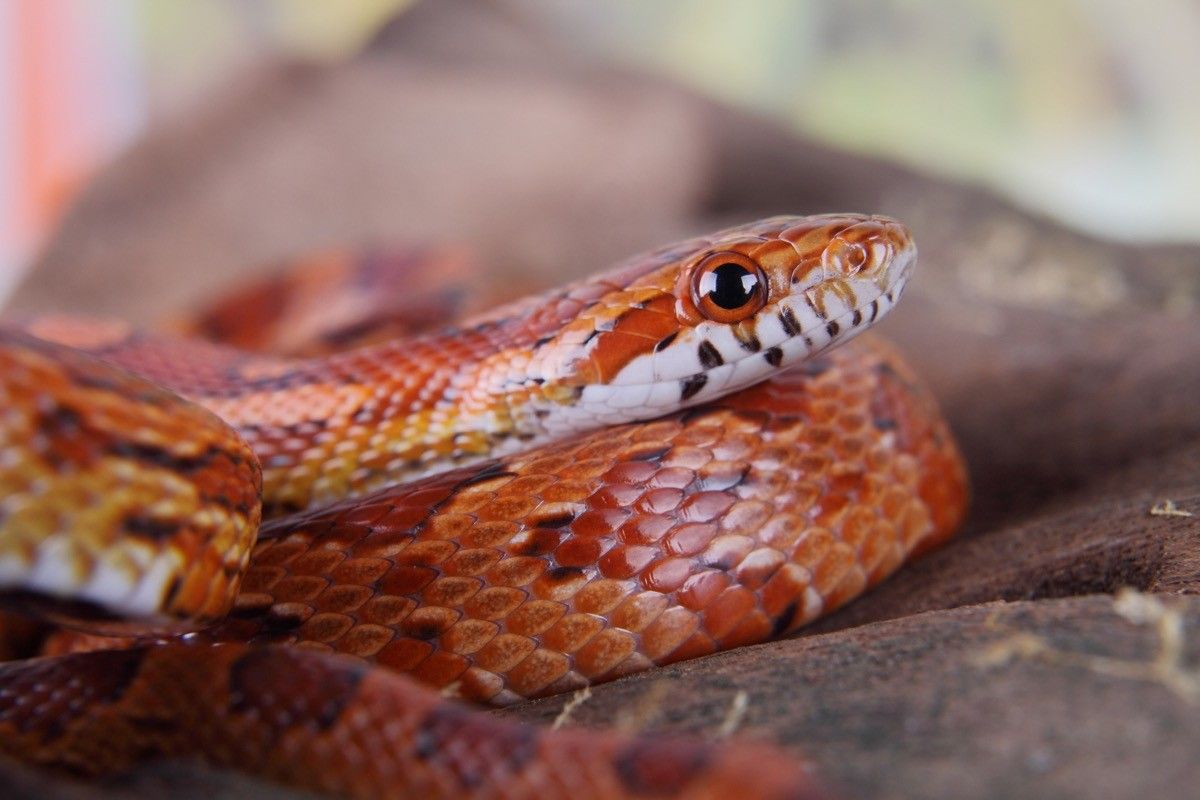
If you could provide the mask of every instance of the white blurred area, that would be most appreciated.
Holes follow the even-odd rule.
[[[1121,0],[708,0],[500,0],[582,49],[668,74],[707,93],[781,117],[801,132],[849,148],[887,156],[932,172],[988,185],[1031,208],[1103,236],[1129,240],[1200,240],[1200,5],[1191,0],[1156,0],[1152,5]],[[0,299],[17,279],[83,181],[146,128],[202,104],[257,60],[281,56],[333,60],[348,56],[407,0],[77,0],[6,0],[0,3]]]

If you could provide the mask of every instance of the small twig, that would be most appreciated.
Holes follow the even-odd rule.
[[[591,697],[591,692],[590,687],[585,687],[577,691],[565,702],[562,709],[555,719],[551,726],[551,730],[557,730],[567,724],[571,715],[574,711]]]
[[[735,733],[743,721],[748,709],[749,701],[748,694],[743,690],[738,690],[734,696],[724,719],[715,734],[715,738],[719,740],[727,739]]]
[[[1168,499],[1156,504],[1150,509],[1149,513],[1154,516],[1176,517],[1185,518],[1192,517],[1195,515],[1190,511],[1179,508],[1174,501]]]

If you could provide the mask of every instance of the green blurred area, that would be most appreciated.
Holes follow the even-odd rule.
[[[620,58],[665,73],[713,95],[784,118],[800,131],[845,147],[894,158],[927,170],[992,186],[1032,209],[1048,212],[1085,229],[1124,239],[1200,239],[1200,38],[1200,5],[1190,0],[1156,0],[1153,4],[1114,0],[713,0],[554,0],[513,0],[501,4],[600,56]],[[407,0],[347,0],[333,4],[303,0],[227,0],[199,3],[184,0],[138,0],[152,110],[177,108],[229,73],[228,69],[273,51],[316,58],[336,58],[350,53]]]

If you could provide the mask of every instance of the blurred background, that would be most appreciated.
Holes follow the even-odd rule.
[[[669,76],[721,100],[768,113],[815,140],[899,161],[933,174],[979,183],[1086,232],[1133,242],[1200,239],[1200,47],[1200,6],[1190,0],[1156,0],[1154,14],[1123,0],[759,0],[755,3],[610,0],[606,2],[517,0],[506,5],[585,51]],[[208,0],[10,0],[0,5],[0,301],[9,291],[87,179],[145,132],[188,114],[260,62],[281,58],[330,63],[351,57],[406,0]]]

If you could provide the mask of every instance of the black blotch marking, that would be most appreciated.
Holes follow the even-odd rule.
[[[898,427],[898,423],[896,419],[888,417],[877,417],[879,416],[873,418],[873,424],[879,431],[887,431],[894,430]]]
[[[628,459],[632,461],[659,462],[673,447],[667,444],[667,446],[655,447],[640,451]]]
[[[717,348],[707,340],[703,340],[699,346],[697,351],[699,360],[703,369],[712,369],[724,364],[724,360]]]
[[[513,549],[514,554],[521,556],[535,557],[545,555],[553,551],[560,543],[562,535],[558,530],[547,528],[536,528],[531,530],[523,543]]]
[[[299,723],[326,730],[333,726],[357,694],[358,687],[367,670],[366,665],[346,662],[331,663],[300,651],[281,648],[255,648],[248,651],[229,666],[229,710],[235,713],[257,714],[260,724],[269,727],[276,740]],[[296,719],[292,715],[269,713],[278,703],[281,694],[291,699],[290,708],[302,708],[311,712],[306,718]]]
[[[177,456],[160,447],[146,444],[139,444],[126,441],[116,441],[107,448],[109,454],[116,457],[127,458],[183,474],[192,474],[208,467],[215,461],[222,458],[227,458],[239,465],[243,460],[240,454],[235,451],[225,451],[212,445],[196,456]]]
[[[554,335],[548,335],[538,339],[534,342],[533,347],[535,349],[539,348],[549,343],[554,339]]]
[[[448,703],[443,703],[433,708],[414,730],[413,751],[417,759],[440,767],[450,773],[462,789],[474,789],[486,783],[496,783],[507,774],[519,773],[536,755],[539,748],[539,732],[534,726],[501,722],[492,717]]]
[[[870,317],[869,322],[873,323],[876,319],[879,311],[878,300],[876,299],[871,302],[870,309]]]
[[[782,362],[783,357],[783,353],[780,347],[772,347],[765,351],[763,355],[766,361],[773,367],[779,367]]]
[[[657,342],[654,348],[654,352],[660,352],[669,346],[677,338],[679,331],[674,331]]]
[[[539,419],[544,419],[550,415],[550,410],[542,408],[535,408],[534,411],[535,416]]]
[[[460,489],[488,481],[496,478],[510,476],[515,476],[515,473],[506,470],[501,462],[497,461],[493,461],[484,465],[477,472],[463,480],[459,485]]]
[[[298,629],[305,621],[301,615],[280,610],[279,606],[273,604],[262,619],[263,633],[268,635],[275,634],[284,634]]]
[[[574,521],[577,515],[571,512],[564,513],[542,518],[531,518],[529,522],[536,527],[543,528],[556,529],[566,527]]]
[[[801,327],[791,308],[785,306],[778,314],[778,318],[785,332],[789,336],[795,336],[800,333]]]
[[[862,312],[856,308],[852,316],[852,326],[858,326],[862,321]]]
[[[180,526],[180,522],[176,520],[162,520],[134,513],[125,518],[122,524],[124,529],[134,535],[157,540],[168,538],[175,534]]]
[[[799,607],[798,601],[792,600],[775,619],[773,622],[769,638],[773,639],[785,633],[789,627]]]
[[[584,574],[583,570],[578,567],[559,566],[549,570],[544,574],[547,579],[553,582],[564,582]]]
[[[826,328],[827,332],[830,338],[836,337],[840,331],[840,325],[835,321],[828,321]]]
[[[632,794],[652,796],[673,796],[682,792],[695,779],[701,777],[712,757],[712,745],[693,742],[647,737],[636,738],[620,750],[614,758],[613,765],[622,783]]]
[[[690,377],[681,381],[681,400],[685,401],[690,399],[696,395],[703,389],[706,384],[708,379],[706,374],[701,373]]]
[[[592,330],[583,341],[582,344],[585,345],[594,339],[601,331],[599,327]]]
[[[407,627],[404,630],[405,635],[418,640],[429,641],[436,639],[442,632],[442,628],[435,625],[427,624]]]

